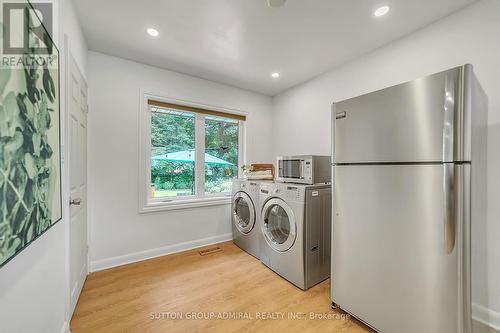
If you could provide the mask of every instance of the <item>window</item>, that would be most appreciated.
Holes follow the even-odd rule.
[[[145,96],[146,111],[141,119],[141,157],[144,161],[140,176],[143,181],[143,198],[140,209],[142,212],[176,208],[229,203],[233,177],[238,177],[239,167],[243,162],[243,131],[246,117],[237,113],[232,113],[211,108],[207,109],[178,103],[171,103],[158,99]]]
[[[205,130],[205,193],[230,193],[232,188],[232,180],[238,173],[238,147],[239,121],[232,119],[221,117],[205,116],[204,124]]]
[[[196,114],[163,108],[151,107],[151,167],[150,171],[151,193],[151,198],[164,198],[186,196],[195,196],[195,130]]]

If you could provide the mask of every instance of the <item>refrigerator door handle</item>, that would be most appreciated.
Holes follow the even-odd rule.
[[[463,326],[459,326],[459,333],[472,333],[471,286],[471,241],[470,208],[470,193],[471,189],[470,178],[470,164],[455,164],[449,163],[445,165],[445,175],[447,179],[452,180],[448,189],[448,197],[450,200],[448,207],[453,207],[453,219],[448,220],[445,237],[446,237],[447,253],[451,254],[455,247],[456,253],[459,263],[460,278],[458,281],[460,287],[459,290],[458,299],[463,301],[459,305],[459,316],[462,320]]]
[[[469,333],[473,332],[472,327],[472,310],[471,287],[471,219],[470,193],[471,189],[470,176],[470,164],[455,165],[455,186],[454,190],[455,196],[455,217],[457,229],[457,246],[459,262],[459,268],[462,272],[461,277],[461,292],[458,298],[463,300],[462,306],[460,310],[463,321],[463,333]]]
[[[451,255],[455,246],[456,224],[455,196],[456,194],[455,169],[455,165],[452,163],[444,163],[443,166],[444,175],[443,179],[444,201],[444,232],[446,252]]]

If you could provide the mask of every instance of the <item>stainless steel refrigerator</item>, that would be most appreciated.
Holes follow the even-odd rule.
[[[381,332],[417,332],[456,333],[471,331],[471,225],[484,222],[486,211],[486,186],[487,98],[475,76],[471,65],[466,65],[406,83],[333,104],[332,162],[333,186],[331,299],[333,304]]]

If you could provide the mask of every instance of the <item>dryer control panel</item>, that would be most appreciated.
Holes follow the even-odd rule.
[[[285,200],[286,201],[305,201],[305,188],[302,186],[295,186],[292,184],[280,183],[282,184],[273,184],[273,186],[265,187],[261,187],[261,194],[266,194],[269,196],[277,197]]]
[[[306,194],[309,191],[311,191],[313,197],[321,196],[321,189],[326,188],[330,188],[332,184],[326,184],[306,185],[302,184],[280,183],[272,183],[270,184],[264,184],[260,185],[259,193],[261,196],[272,197],[277,197],[287,201],[301,202],[305,202]]]
[[[299,187],[291,185],[288,185],[284,190],[285,196],[283,197],[287,200],[294,201],[304,201],[305,195],[305,191],[304,187]]]

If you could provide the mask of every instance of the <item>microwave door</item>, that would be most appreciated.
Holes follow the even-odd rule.
[[[282,173],[282,178],[289,179],[301,179],[302,177],[302,172],[303,168],[302,164],[303,160],[283,160],[279,162],[282,164],[282,168],[280,168]]]

